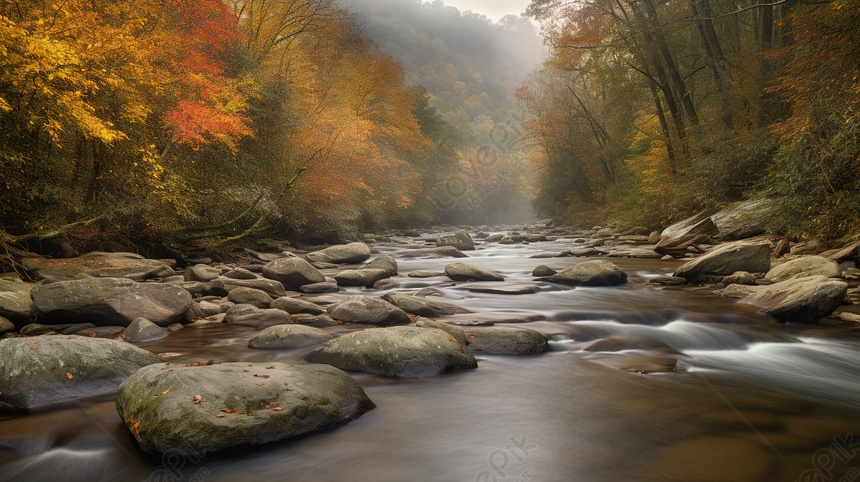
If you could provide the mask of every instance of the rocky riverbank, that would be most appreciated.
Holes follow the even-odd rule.
[[[619,233],[602,227],[586,230],[537,225],[503,229],[488,227],[451,233],[451,228],[363,237],[359,243],[298,249],[284,242],[263,241],[233,254],[241,261],[229,263],[203,259],[184,267],[171,260],[151,260],[129,253],[95,253],[68,260],[28,259],[27,264],[38,283],[26,283],[12,275],[3,275],[0,286],[0,371],[6,379],[0,390],[0,409],[17,410],[55,405],[120,390],[116,408],[143,450],[220,450],[252,440],[271,441],[347,423],[374,406],[344,370],[388,377],[424,377],[478,367],[475,354],[539,356],[548,349],[552,332],[518,326],[495,326],[541,319],[502,313],[474,313],[468,307],[434,298],[434,289],[403,286],[404,279],[441,279],[472,292],[509,296],[530,296],[553,285],[599,289],[642,283],[641,289],[714,291],[714,296],[736,297],[776,323],[813,323],[858,298],[858,243],[824,252],[813,243],[790,243],[726,221],[726,216],[697,216],[657,233],[634,230]],[[302,364],[281,366],[231,366],[212,360],[175,367],[134,346],[162,338],[174,331],[209,323],[257,328],[258,332],[246,341],[253,349],[278,350],[309,347]],[[658,341],[584,332],[579,340],[595,364],[642,374],[679,371],[683,353]],[[533,284],[507,281],[506,275],[468,263],[469,253],[496,244],[570,244],[570,249],[533,255]],[[632,278],[614,262],[622,258],[644,258],[677,266],[672,277]],[[398,261],[419,258],[446,260],[443,272],[401,272]],[[340,380],[339,401],[312,382],[314,370]],[[222,379],[228,371],[238,388],[210,395],[210,377]],[[307,397],[331,400],[332,406],[321,411],[306,407]],[[188,412],[188,427],[172,428],[170,414]],[[836,316],[854,323],[859,317],[848,310]],[[303,397],[287,397],[295,384],[303,387]],[[184,435],[205,433],[205,442]],[[275,380],[280,388],[269,394]]]

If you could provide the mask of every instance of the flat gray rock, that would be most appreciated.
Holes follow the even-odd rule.
[[[90,337],[52,335],[8,339],[0,341],[0,370],[3,380],[0,396],[0,409],[29,409],[65,403],[89,397],[113,393],[123,380],[142,367],[162,362],[160,358],[150,352],[121,341]]]
[[[167,330],[159,326],[144,318],[136,318],[123,332],[125,335],[125,341],[133,343],[137,343],[153,341],[167,337]]]
[[[339,286],[359,286],[368,287],[373,286],[376,282],[390,277],[389,272],[383,269],[368,269],[364,268],[355,270],[345,270],[335,275],[334,278]]]
[[[200,457],[208,453],[235,447],[264,444],[319,430],[337,427],[355,419],[375,407],[358,383],[342,371],[327,365],[311,365],[299,366],[282,363],[248,363],[243,362],[201,366],[152,365],[138,371],[120,385],[117,392],[116,407],[121,419],[144,452]]]
[[[497,273],[486,270],[464,263],[452,263],[445,266],[445,272],[448,277],[455,281],[504,281],[504,277]]]
[[[781,322],[813,323],[831,314],[841,303],[845,298],[848,286],[845,282],[820,276],[811,276],[802,278],[790,279],[767,286],[757,287],[752,294],[741,300],[741,303],[749,304],[760,308],[760,312],[770,316]]]
[[[59,282],[38,286],[32,290],[31,295],[37,310],[46,321],[65,323],[72,322],[89,322],[98,325],[118,325],[127,326],[136,318],[143,317],[160,326],[182,321],[192,305],[191,295],[182,288],[170,284],[152,283],[138,283],[128,279],[104,278],[90,278],[81,280]]]
[[[548,340],[543,334],[530,329],[507,327],[470,327],[464,329],[464,333],[471,349],[477,352],[484,352],[492,354],[509,355],[529,355],[542,353],[548,350]]]
[[[784,281],[792,278],[796,278],[812,276],[823,276],[829,278],[838,278],[842,276],[842,269],[836,261],[820,256],[804,256],[783,263],[767,271],[765,279],[774,282]]]
[[[767,272],[770,268],[770,254],[772,246],[768,240],[757,240],[755,241],[738,241],[724,244],[712,249],[702,256],[686,263],[680,267],[674,272],[674,276],[681,277],[692,281],[703,275],[712,275],[727,276],[739,271],[754,272]]]
[[[309,261],[314,262],[342,264],[356,264],[366,261],[371,255],[370,247],[363,243],[348,243],[350,244],[332,246],[319,251],[311,252],[306,255]]]
[[[332,339],[332,335],[321,329],[309,326],[294,324],[285,324],[266,328],[250,339],[248,346],[251,348],[268,349],[298,348],[327,342]]]
[[[583,262],[567,268],[550,277],[546,278],[548,281],[569,284],[587,286],[611,286],[623,284],[627,282],[627,274],[611,262],[604,260],[589,261]]]
[[[303,313],[314,315],[319,315],[325,313],[325,309],[314,303],[297,298],[289,297],[282,297],[272,301],[271,308],[285,311],[292,314]]]
[[[459,314],[471,313],[470,310],[454,304],[430,299],[422,297],[412,296],[401,293],[389,293],[381,298],[408,313],[421,316],[432,317]]]
[[[336,320],[348,323],[354,323],[384,326],[409,323],[410,319],[408,314],[401,309],[382,299],[359,295],[355,295],[341,302],[335,304],[327,308],[328,314]]]
[[[469,350],[446,332],[438,329],[413,327],[391,327],[370,329],[342,336],[309,353],[305,359],[313,363],[326,363],[346,370],[366,372],[384,376],[397,377],[417,377],[432,376],[460,369],[477,367],[477,362]]]

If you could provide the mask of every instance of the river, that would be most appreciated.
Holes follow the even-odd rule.
[[[0,480],[138,480],[233,481],[237,480],[430,481],[801,480],[860,480],[860,330],[848,323],[828,322],[807,326],[777,325],[744,306],[704,292],[661,288],[647,282],[648,278],[670,274],[679,262],[639,259],[613,259],[630,276],[627,286],[608,288],[575,288],[534,281],[530,271],[540,263],[562,268],[585,258],[533,259],[532,255],[577,247],[571,239],[525,245],[486,245],[462,261],[505,274],[507,283],[539,286],[539,293],[510,295],[469,292],[469,283],[452,283],[443,277],[417,279],[404,276],[412,270],[441,271],[451,259],[409,259],[398,256],[403,248],[393,243],[376,246],[380,253],[393,255],[400,262],[399,290],[439,289],[440,298],[483,314],[534,320],[517,325],[538,330],[551,338],[551,352],[518,358],[475,353],[480,367],[431,378],[391,379],[354,373],[377,407],[349,425],[274,444],[215,454],[205,458],[145,456],[139,451],[115,411],[112,396],[33,413],[0,415]],[[308,350],[264,351],[246,348],[253,328],[218,324],[186,327],[159,341],[140,345],[173,362],[281,361],[298,362]],[[581,350],[587,340],[608,336],[659,341],[680,353],[675,373],[643,374],[624,372],[593,361],[592,356],[618,357],[619,353],[597,354]],[[342,297],[360,292],[356,287],[333,296]]]

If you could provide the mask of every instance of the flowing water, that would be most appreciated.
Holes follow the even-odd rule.
[[[517,319],[551,337],[551,351],[538,356],[514,357],[477,354],[479,368],[430,378],[392,379],[354,373],[377,408],[345,426],[277,443],[203,457],[147,457],[139,451],[117,415],[111,397],[38,412],[0,416],[0,480],[148,480],[227,481],[240,480],[461,481],[768,480],[805,481],[860,480],[860,330],[849,324],[832,322],[811,326],[776,325],[744,306],[706,293],[660,289],[647,283],[648,278],[671,273],[678,263],[638,259],[613,260],[630,275],[627,286],[611,288],[573,288],[533,281],[530,271],[540,263],[560,268],[583,260],[570,258],[534,259],[529,256],[575,247],[570,239],[528,245],[486,246],[463,261],[505,274],[507,283],[452,283],[443,277],[417,279],[404,276],[412,270],[441,271],[452,259],[404,259],[396,244],[377,246],[381,253],[394,255],[400,263],[400,290],[438,289],[438,299],[458,304],[489,317]],[[223,325],[192,326],[143,346],[173,362],[218,361],[299,361],[307,350],[261,351],[246,348],[253,328]],[[588,341],[610,336],[665,345],[663,352],[679,359],[675,372],[647,374],[624,372],[595,361],[646,353],[635,349],[606,353],[582,351]],[[468,286],[537,285],[538,293],[515,295],[470,292]],[[359,293],[357,287],[334,296]]]

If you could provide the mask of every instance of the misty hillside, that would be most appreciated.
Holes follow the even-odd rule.
[[[498,124],[514,106],[513,90],[541,60],[544,52],[538,31],[528,19],[509,14],[496,24],[485,16],[471,12],[462,12],[439,1],[431,3],[397,0],[362,0],[349,7],[364,20],[366,33],[383,50],[402,64],[406,72],[406,82],[424,85],[430,94],[434,106],[442,112],[449,121],[461,127],[471,123],[479,126],[491,120]]]

